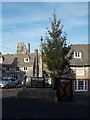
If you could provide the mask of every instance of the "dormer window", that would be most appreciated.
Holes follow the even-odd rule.
[[[81,56],[81,52],[74,52],[74,58],[79,58],[80,60]]]
[[[24,58],[24,62],[29,62],[29,58]]]

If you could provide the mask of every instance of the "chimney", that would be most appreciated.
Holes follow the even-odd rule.
[[[28,43],[28,53],[30,53],[30,43]]]
[[[36,49],[34,50],[36,55],[35,56],[35,76],[38,77],[38,49]]]

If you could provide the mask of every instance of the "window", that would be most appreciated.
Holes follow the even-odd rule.
[[[22,68],[25,70],[23,71],[27,71],[28,70],[27,67]]]
[[[6,72],[9,72],[10,70],[10,68],[8,67],[6,67]]]
[[[24,58],[24,62],[29,62],[29,58]]]
[[[74,85],[74,90],[77,91],[87,91],[88,89],[88,81],[86,80],[75,80]]]
[[[16,72],[19,72],[19,67],[16,67]]]
[[[81,52],[74,52],[74,58],[81,58]]]
[[[76,70],[76,76],[84,76],[85,75],[84,72],[84,67],[77,67]]]

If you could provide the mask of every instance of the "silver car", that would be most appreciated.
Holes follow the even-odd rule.
[[[3,88],[16,87],[17,87],[18,83],[18,79],[17,81],[15,78],[4,78],[0,79],[0,87]]]

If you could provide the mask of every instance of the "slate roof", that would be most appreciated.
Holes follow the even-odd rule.
[[[32,53],[28,54],[12,54],[6,55],[2,55],[4,60],[3,63],[4,66],[9,66],[16,67],[14,66],[23,67],[32,67],[34,63],[35,53]],[[29,62],[24,62],[24,58],[28,58],[29,57],[30,58]]]
[[[90,44],[72,44],[71,47],[71,51],[76,52],[81,52],[82,56],[81,59],[76,58],[75,59],[73,54],[73,59],[71,61],[71,66],[85,66],[90,65],[90,51],[89,53],[90,48]]]
[[[14,54],[4,55],[0,55],[1,56],[3,56],[4,60],[3,64],[5,67],[5,65],[9,66],[9,65],[13,67],[17,66],[20,67],[32,67],[34,63],[35,53],[32,53],[28,54]],[[90,51],[89,53],[90,49],[90,44],[72,44],[71,47],[71,51],[77,52],[81,52],[82,54],[82,58],[81,59],[77,59],[73,57],[73,58],[70,62],[71,66],[90,66]],[[30,61],[28,62],[24,62],[24,58],[27,58],[30,57]]]

